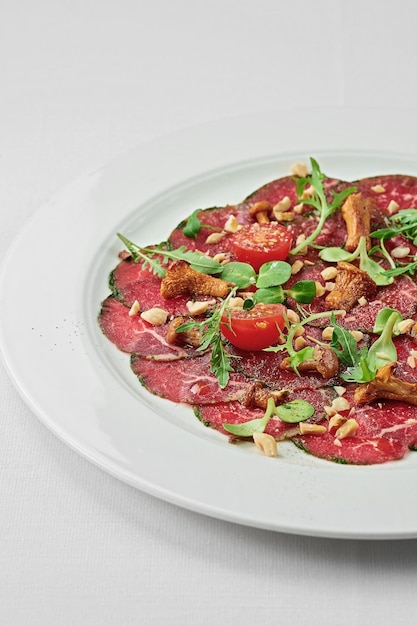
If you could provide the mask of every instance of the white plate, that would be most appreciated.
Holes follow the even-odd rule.
[[[135,150],[78,181],[37,212],[10,249],[0,277],[1,318],[0,323],[2,354],[17,388],[32,410],[54,433],[84,457],[121,480],[155,496],[203,514],[251,526],[291,533],[328,537],[389,539],[417,537],[417,503],[411,488],[417,477],[417,453],[409,453],[404,460],[382,466],[356,467],[338,465],[308,457],[290,444],[280,446],[281,455],[277,460],[264,457],[252,446],[230,446],[226,438],[202,426],[189,409],[154,397],[143,390],[130,371],[128,357],[115,349],[101,333],[96,322],[101,300],[108,294],[107,275],[117,262],[119,243],[114,234],[119,230],[143,245],[163,241],[174,226],[195,208],[238,202],[260,185],[289,172],[290,163],[315,157],[327,175],[349,179],[382,173],[417,173],[417,116],[411,111],[340,109],[275,111],[261,115],[224,120],[164,137]]]

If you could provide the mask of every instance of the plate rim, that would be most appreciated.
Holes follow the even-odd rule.
[[[78,453],[120,480],[162,499],[194,511],[231,522],[288,533],[340,538],[386,539],[413,538],[417,537],[417,521],[405,531],[394,527],[373,531],[370,527],[338,529],[331,523],[327,526],[305,518],[297,524],[296,520],[283,517],[275,522],[261,518],[263,514],[244,514],[234,511],[232,506],[227,510],[223,506],[216,506],[212,493],[210,503],[172,487],[168,488],[160,482],[149,480],[130,472],[128,468],[95,449],[84,447],[73,433],[65,433],[51,415],[51,403],[42,406],[38,398],[34,398],[23,375],[19,374],[17,363],[12,354],[17,342],[5,337],[5,322],[0,318],[1,355],[12,381],[27,405],[47,427],[67,445]],[[40,224],[44,225],[44,220],[52,221],[51,227],[57,225],[56,210],[77,200],[88,205],[107,190],[105,178],[111,170],[115,178],[121,177],[120,170],[131,159],[139,157],[138,161],[143,167],[144,155],[151,148],[152,159],[157,159],[163,146],[172,148],[180,143],[191,142],[190,150],[216,127],[218,135],[231,124],[238,128],[256,122],[256,115],[227,118],[206,124],[186,128],[155,139],[134,148],[92,172],[79,178],[63,189],[35,212],[13,240],[3,260],[0,270],[0,288],[2,292],[8,291],[13,273],[12,268],[19,254],[20,246],[28,241],[37,231]],[[309,112],[310,120],[318,115],[325,117],[330,111],[334,120],[350,118],[357,121],[365,112],[374,114],[374,109],[356,107],[349,110],[331,107],[326,109],[320,108],[306,109],[305,113]],[[244,463],[239,461],[237,471],[249,466],[257,477],[261,476],[260,466],[265,467],[265,459],[256,458],[256,464],[246,458]],[[388,483],[392,483],[392,474],[384,468],[379,468],[371,473],[382,476]],[[194,433],[183,434],[182,452],[193,443]],[[152,197],[152,187],[156,184],[150,176],[142,202]],[[125,215],[131,215],[135,203],[126,193]],[[397,117],[397,110],[380,108],[377,115]],[[410,143],[409,149],[402,150],[401,154],[417,159],[417,151],[413,151]],[[284,112],[295,122],[301,109]],[[346,487],[346,475],[337,470],[338,480]],[[14,308],[2,298],[2,305],[6,306],[8,317]],[[82,338],[78,337],[77,347],[85,345]],[[221,171],[222,166],[219,162],[213,170]],[[165,426],[157,430],[159,435],[164,432]],[[104,228],[99,230],[103,237],[106,232]],[[201,447],[209,448],[213,444],[209,443]],[[36,260],[45,258],[40,253]],[[33,343],[39,347],[39,338]],[[173,186],[168,182],[167,191]],[[104,376],[106,383],[109,383],[108,376]],[[235,476],[234,484],[240,484]],[[278,115],[276,110],[269,115]],[[47,356],[44,349],[41,357]],[[243,190],[242,200],[247,190]],[[414,470],[403,469],[407,473]]]

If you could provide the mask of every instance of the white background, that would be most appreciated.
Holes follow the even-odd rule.
[[[185,0],[144,2],[140,0],[0,0],[0,261],[15,235],[36,209],[73,180],[140,143],[184,127],[239,114],[309,106],[417,107],[417,4],[411,0],[388,2],[328,0],[282,2],[278,0]],[[114,479],[75,454],[51,434],[24,405],[1,366],[0,381],[0,624],[7,626],[176,624],[188,626],[274,624],[312,625],[413,623],[417,576],[416,541],[344,541],[292,536],[247,528],[201,516],[150,497]],[[22,292],[22,306],[30,306]],[[416,497],[410,484],[410,498]]]

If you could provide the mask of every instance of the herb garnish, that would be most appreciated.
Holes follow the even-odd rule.
[[[196,350],[201,351],[211,348],[210,370],[217,377],[220,388],[223,388],[227,386],[230,376],[230,372],[234,371],[231,362],[231,356],[227,351],[225,347],[225,341],[222,337],[220,331],[220,322],[223,314],[229,303],[230,299],[236,295],[237,288],[235,287],[230,292],[226,298],[222,301],[218,307],[214,308],[209,316],[202,321],[192,320],[185,322],[176,328],[176,332],[183,332],[191,330],[195,330],[202,333],[202,340],[200,345]]]
[[[210,257],[195,251],[188,250],[183,246],[174,250],[168,250],[165,243],[161,243],[158,247],[154,248],[141,247],[128,239],[118,232],[117,235],[125,245],[135,262],[141,262],[144,268],[148,266],[151,271],[162,279],[165,276],[166,270],[162,265],[167,264],[168,260],[182,260],[188,262],[194,270],[207,274],[218,274],[222,272],[224,268],[222,264]],[[160,256],[164,259],[161,262]]]
[[[308,402],[302,399],[298,399],[276,406],[273,397],[268,397],[267,406],[264,417],[255,419],[239,424],[231,424],[223,423],[222,426],[230,433],[240,437],[251,437],[255,433],[263,433],[268,423],[269,419],[275,415],[279,417],[282,421],[290,423],[297,423],[308,420],[314,413],[314,407]]]
[[[302,177],[295,179],[296,183],[297,194],[300,202],[311,206],[318,211],[319,217],[317,226],[311,234],[301,243],[290,251],[290,254],[295,255],[301,252],[304,248],[313,243],[320,233],[326,221],[351,193],[357,190],[355,187],[350,187],[338,192],[331,190],[334,199],[329,203],[326,196],[326,192],[324,183],[326,176],[321,170],[319,165],[315,159],[310,158],[311,166],[311,175],[306,177]],[[304,192],[307,186],[311,186],[313,192],[310,197],[304,197]]]
[[[313,358],[314,347],[310,346],[306,346],[300,350],[296,351],[293,344],[297,331],[303,326],[315,320],[338,315],[345,315],[345,310],[336,310],[334,311],[326,311],[313,314],[305,317],[299,322],[291,324],[290,325],[287,319],[287,336],[281,337],[286,340],[282,344],[265,348],[265,351],[277,352],[280,351],[286,351],[288,355],[289,363],[296,374],[299,375],[298,366],[306,360]]]
[[[183,228],[183,233],[186,237],[195,239],[200,232],[203,227],[211,230],[221,232],[221,229],[207,224],[202,223],[197,216],[201,209],[197,209],[187,218],[185,226]]]
[[[327,262],[338,262],[340,261],[351,262],[355,260],[359,257],[359,266],[361,270],[366,272],[374,281],[377,285],[381,286],[391,284],[395,279],[377,262],[370,258],[370,254],[374,251],[367,252],[366,245],[366,238],[362,236],[355,251],[349,252],[339,247],[332,247],[324,248],[320,251],[319,256],[321,259]]]
[[[403,316],[396,310],[387,308],[380,311],[375,321],[373,332],[381,336],[368,348],[364,347],[357,351],[356,341],[348,330],[340,327],[337,323],[333,314],[330,321],[333,327],[333,333],[330,347],[335,353],[342,364],[346,366],[346,371],[340,375],[347,382],[365,383],[374,379],[378,369],[391,361],[397,361],[397,353],[392,338],[396,333],[396,327]]]

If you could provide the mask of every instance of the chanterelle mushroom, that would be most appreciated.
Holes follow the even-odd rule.
[[[417,383],[408,383],[392,373],[397,363],[391,362],[378,370],[374,379],[366,384],[361,384],[356,390],[354,396],[355,403],[362,404],[369,403],[378,399],[383,399],[403,401],[413,405],[417,405]]]
[[[190,345],[194,347],[199,347],[201,343],[202,339],[202,334],[198,330],[194,329],[186,331],[177,332],[177,328],[178,328],[187,320],[180,316],[176,317],[169,323],[166,336],[166,340],[168,344],[173,345]]]
[[[368,273],[350,263],[340,261],[337,265],[338,272],[335,281],[335,287],[326,297],[325,302],[326,306],[329,310],[336,309],[342,309],[346,311],[350,311],[360,298],[364,297],[368,300],[374,298],[377,292],[377,286]]]
[[[270,216],[272,212],[272,205],[267,201],[259,201],[250,206],[249,210],[249,214],[251,217],[255,217],[258,223],[270,223]]]
[[[248,407],[252,406],[264,409],[266,409],[269,397],[273,397],[275,402],[281,400],[291,392],[288,389],[272,390],[266,387],[259,381],[255,381],[247,390],[243,398],[243,404]]]
[[[163,298],[169,299],[180,295],[191,294],[209,295],[222,298],[226,297],[230,290],[231,284],[223,280],[197,271],[193,269],[184,261],[176,261],[171,267],[167,269],[165,277],[162,279],[161,284],[160,292]]]
[[[356,193],[348,196],[342,207],[341,212],[343,218],[346,224],[347,232],[347,240],[345,245],[346,251],[355,251],[358,245],[360,239],[363,235],[366,240],[366,247],[368,251],[371,246],[370,234],[371,218],[371,211],[373,204],[372,198],[363,197],[362,193]]]
[[[339,369],[339,361],[335,353],[329,348],[316,345],[313,351],[313,358],[307,359],[298,365],[297,368],[299,372],[307,372],[316,371],[326,379],[330,379],[338,373]],[[281,369],[287,369],[291,367],[289,359],[285,357],[281,364]]]

